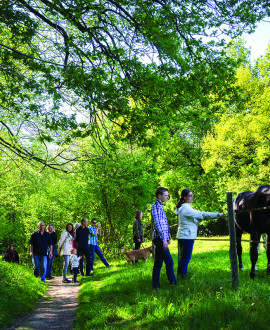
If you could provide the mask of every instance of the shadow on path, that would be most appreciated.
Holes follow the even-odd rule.
[[[31,314],[27,315],[22,318],[17,320],[13,326],[5,328],[6,330],[25,329],[51,330],[52,329],[71,329],[75,319],[77,306],[78,306],[77,299],[80,288],[79,284],[67,283],[62,283],[62,277],[55,277],[53,280],[49,281],[49,289],[41,301],[37,305],[35,309]]]

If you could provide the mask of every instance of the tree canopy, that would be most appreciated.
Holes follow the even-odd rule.
[[[215,124],[205,137],[202,146],[204,153],[203,167],[208,172],[218,173],[219,179],[219,184],[226,189],[234,191],[256,190],[260,184],[264,184],[269,183],[269,133],[270,125],[269,114],[270,110],[269,105],[269,98],[270,94],[269,83],[269,60],[270,48],[268,47],[267,53],[258,60],[254,68],[249,65],[241,66],[237,71],[237,85],[241,88],[241,92],[244,109],[232,108],[227,109],[226,113],[222,115],[219,122]]]
[[[110,247],[111,254],[118,252],[120,247],[132,244],[132,222],[136,208],[142,210],[146,238],[150,238],[151,208],[156,188],[161,185],[169,188],[171,199],[165,206],[173,238],[176,227],[175,208],[181,189],[190,188],[195,194],[194,208],[210,211],[225,211],[225,190],[251,189],[269,180],[269,51],[252,66],[249,53],[240,39],[233,39],[245,31],[253,29],[257,21],[268,14],[267,2],[260,1],[89,1],[8,0],[0,3],[0,217],[3,228],[0,233],[0,249],[16,242],[20,251],[28,250],[28,239],[40,220],[54,224],[58,235],[68,221],[75,223],[83,217],[100,219],[103,229],[103,236],[100,241],[102,248]],[[224,221],[218,230],[213,229],[216,223],[212,224],[211,233],[224,234]],[[204,222],[203,232],[211,225]]]
[[[94,136],[99,139],[99,128],[106,126],[107,121],[115,123],[109,134],[129,140],[138,137],[141,142],[146,139],[149,128],[172,123],[175,115],[182,115],[180,108],[187,107],[197,101],[205,107],[211,103],[213,93],[221,98],[229,95],[233,98],[233,89],[230,81],[234,79],[234,61],[224,52],[225,36],[233,38],[245,31],[252,31],[257,21],[267,14],[267,1],[185,1],[173,0],[143,1],[129,0],[117,1],[67,0],[63,1],[33,0],[8,0],[0,2],[0,91],[1,129],[0,142],[2,149],[10,155],[10,151],[27,160],[33,159],[53,168],[59,168],[59,164],[65,163],[74,157],[57,150],[52,157],[39,157],[40,146],[36,150],[32,143],[36,138],[43,143],[43,150],[46,154],[47,142],[66,143],[75,137]]]

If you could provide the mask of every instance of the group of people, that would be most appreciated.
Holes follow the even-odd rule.
[[[62,233],[57,247],[57,237],[53,225],[49,224],[46,232],[44,222],[38,222],[38,230],[31,235],[30,242],[30,256],[32,256],[34,275],[41,278],[42,281],[53,278],[51,274],[53,261],[56,256],[60,254],[63,258],[63,280],[62,278],[63,283],[78,283],[77,276],[80,268],[80,275],[84,277],[83,264],[83,258],[85,255],[86,263],[86,276],[89,276],[93,274],[93,268],[95,253],[98,255],[106,267],[110,267],[103,255],[97,243],[97,236],[101,234],[101,226],[94,217],[93,220],[92,218],[90,227],[88,227],[88,219],[83,218],[80,223],[82,224],[76,223],[74,228],[72,223],[67,223],[65,229]],[[73,276],[72,281],[67,278],[67,271],[70,263]]]
[[[176,236],[178,242],[180,254],[178,264],[177,274],[184,279],[187,275],[188,265],[191,259],[193,249],[194,241],[196,238],[199,221],[205,219],[219,218],[224,216],[224,214],[216,212],[203,212],[193,209],[190,205],[193,201],[194,196],[191,190],[185,188],[181,193],[181,197],[176,206],[176,213],[178,217],[178,228]],[[164,261],[166,265],[166,272],[170,284],[176,286],[177,282],[174,271],[174,264],[169,250],[170,238],[168,222],[163,205],[169,198],[168,188],[160,187],[156,191],[156,200],[151,209],[153,229],[153,233],[152,237],[155,248],[155,256],[152,277],[152,285],[155,290],[160,288],[160,272]]]
[[[38,223],[38,230],[32,234],[30,241],[30,256],[32,256],[34,274],[36,277],[40,276],[42,281],[53,278],[51,274],[52,266],[54,258],[59,254],[63,257],[63,282],[67,284],[71,282],[67,277],[67,272],[70,262],[73,275],[72,282],[76,283],[79,269],[81,276],[84,276],[83,263],[83,258],[85,255],[86,263],[86,276],[91,276],[93,273],[93,266],[95,254],[97,254],[106,267],[110,267],[99,247],[97,242],[97,238],[101,233],[101,226],[94,217],[88,228],[88,220],[83,218],[80,223],[76,223],[74,227],[72,223],[68,222],[65,229],[62,233],[57,247],[57,237],[53,225],[49,224],[45,232],[45,225],[42,221]],[[193,202],[194,196],[191,190],[185,188],[181,193],[181,198],[177,204],[175,213],[178,217],[178,228],[176,236],[178,243],[180,254],[178,261],[178,265],[177,274],[184,279],[187,275],[189,262],[190,262],[200,220],[206,219],[219,218],[225,215],[217,212],[203,212],[193,209],[190,204]],[[169,248],[170,240],[169,227],[165,211],[163,206],[169,198],[168,188],[160,187],[156,191],[156,200],[152,206],[151,210],[153,234],[152,235],[153,244],[155,247],[155,255],[152,276],[152,285],[155,290],[160,288],[160,272],[164,261],[166,265],[166,272],[170,284],[176,286],[177,282],[174,270],[174,265]],[[135,250],[139,249],[143,241],[143,236],[142,211],[137,210],[135,216],[133,227],[133,240],[135,244]],[[15,246],[11,245],[9,250],[5,254],[4,259],[8,261],[15,262],[19,261]]]

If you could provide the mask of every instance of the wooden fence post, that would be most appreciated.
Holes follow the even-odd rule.
[[[237,257],[236,244],[235,223],[233,207],[233,193],[228,191],[227,196],[227,200],[228,216],[228,220],[230,239],[230,257],[232,276],[232,283],[233,287],[238,287],[239,285],[239,277],[238,272]]]

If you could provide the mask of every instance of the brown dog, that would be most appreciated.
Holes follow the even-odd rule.
[[[135,265],[135,261],[141,259],[145,261],[146,261],[147,258],[149,258],[152,252],[152,246],[142,249],[126,251],[124,250],[126,249],[122,249],[121,252],[126,255],[127,265],[128,265],[131,261],[133,265]]]

